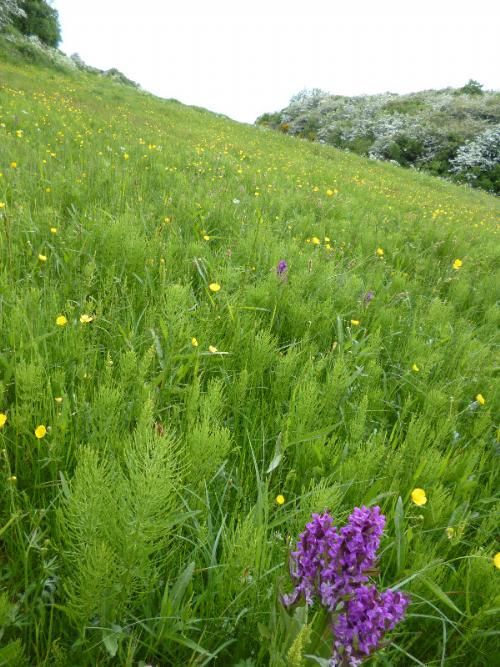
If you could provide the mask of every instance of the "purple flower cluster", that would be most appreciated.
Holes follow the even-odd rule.
[[[374,291],[370,290],[366,292],[363,298],[363,300],[365,304],[368,304],[374,299],[375,295]]]
[[[287,261],[283,259],[279,261],[277,265],[276,270],[277,275],[281,277],[285,277],[287,273],[288,267]]]
[[[322,515],[314,514],[299,538],[296,551],[292,552],[290,572],[296,587],[291,594],[283,596],[283,604],[288,607],[304,596],[307,605],[312,605],[316,599],[330,612],[336,612],[332,627],[335,639],[332,665],[356,665],[378,647],[385,632],[392,629],[403,617],[409,600],[399,592],[387,591],[381,593],[372,585],[368,585],[368,575],[374,572],[378,550],[385,523],[385,518],[378,507],[369,508],[363,507],[354,509],[346,525],[339,530],[334,526],[332,517],[326,512]]]
[[[371,509],[364,507],[354,509],[347,524],[339,532],[333,524],[333,519],[327,512],[322,515],[314,514],[311,522],[306,525],[306,530],[300,535],[296,551],[291,553],[292,559],[291,576],[296,584],[295,591],[289,596],[285,596],[284,602],[287,607],[292,604],[303,594],[308,605],[312,604],[316,595],[324,607],[331,611],[337,606],[339,599],[352,593],[359,585],[368,582],[367,571],[374,568],[376,560],[376,554],[385,523],[385,518],[378,507]]]
[[[297,550],[291,554],[290,572],[292,580],[296,583],[295,590],[289,595],[283,596],[283,602],[286,607],[291,606],[303,595],[308,605],[312,605],[314,601],[314,596],[322,596],[321,591],[331,580],[330,553],[335,551],[340,538],[329,514],[325,512],[323,515],[314,514],[311,522],[306,525],[306,530],[300,535],[297,546]]]
[[[381,593],[373,586],[360,586],[346,602],[345,609],[333,624],[334,646],[333,655],[331,663],[332,667],[343,665],[356,666],[361,664],[364,659],[378,649],[386,632],[392,630],[399,621],[403,618],[409,602],[407,597],[396,591],[387,590]]]

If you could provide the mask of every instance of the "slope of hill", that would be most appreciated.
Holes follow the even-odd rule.
[[[256,122],[282,132],[342,148],[374,159],[391,161],[403,166],[419,168],[427,172],[499,194],[500,190],[500,92],[484,91],[479,83],[471,81],[461,89],[430,90],[406,95],[389,94],[349,97],[329,94],[320,90],[303,91],[294,97],[286,108],[279,112],[261,116]]]
[[[498,402],[494,355],[497,338],[498,201],[489,195],[275,133],[267,133],[148,95],[90,74],[2,62],[0,66],[0,542],[0,665],[231,665],[245,667],[328,663],[333,641],[317,608],[285,611],[279,597],[292,589],[287,566],[290,550],[312,513],[328,509],[342,525],[354,507],[379,505],[387,518],[378,571],[370,574],[381,588],[398,587],[412,596],[408,614],[370,665],[485,665],[495,652],[498,603],[498,435],[493,421]]]

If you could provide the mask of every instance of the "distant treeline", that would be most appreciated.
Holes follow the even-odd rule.
[[[292,98],[288,106],[280,112],[263,114],[255,122],[288,134],[331,145],[379,160],[387,160],[402,166],[418,168],[428,172],[495,193],[500,194],[500,92],[485,91],[479,82],[471,80],[460,89],[431,90],[405,95],[387,93],[376,95],[352,97],[333,95],[318,89],[302,91]]]

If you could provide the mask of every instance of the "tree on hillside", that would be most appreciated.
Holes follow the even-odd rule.
[[[458,91],[464,94],[473,95],[483,95],[483,89],[482,91],[483,86],[476,80],[471,79]]]
[[[15,25],[24,35],[35,35],[43,42],[48,45],[56,48],[61,39],[61,33],[58,12],[44,0],[23,0],[19,3],[24,12],[24,16],[18,16],[15,21]]]
[[[20,5],[19,0],[0,0],[0,29],[6,25],[12,22],[13,18],[21,18],[24,16],[24,12]]]

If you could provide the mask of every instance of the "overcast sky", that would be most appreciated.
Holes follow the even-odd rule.
[[[278,110],[286,106],[291,96],[303,89],[317,87],[338,94],[350,95],[390,91],[405,93],[423,89],[461,86],[471,78],[478,80],[487,88],[500,89],[499,43],[500,3],[489,0],[301,0],[95,0],[54,0],[53,4],[59,12],[63,39],[61,47],[67,54],[78,53],[89,64],[103,69],[115,67],[153,93],[210,109],[244,122],[253,122],[262,112]]]

